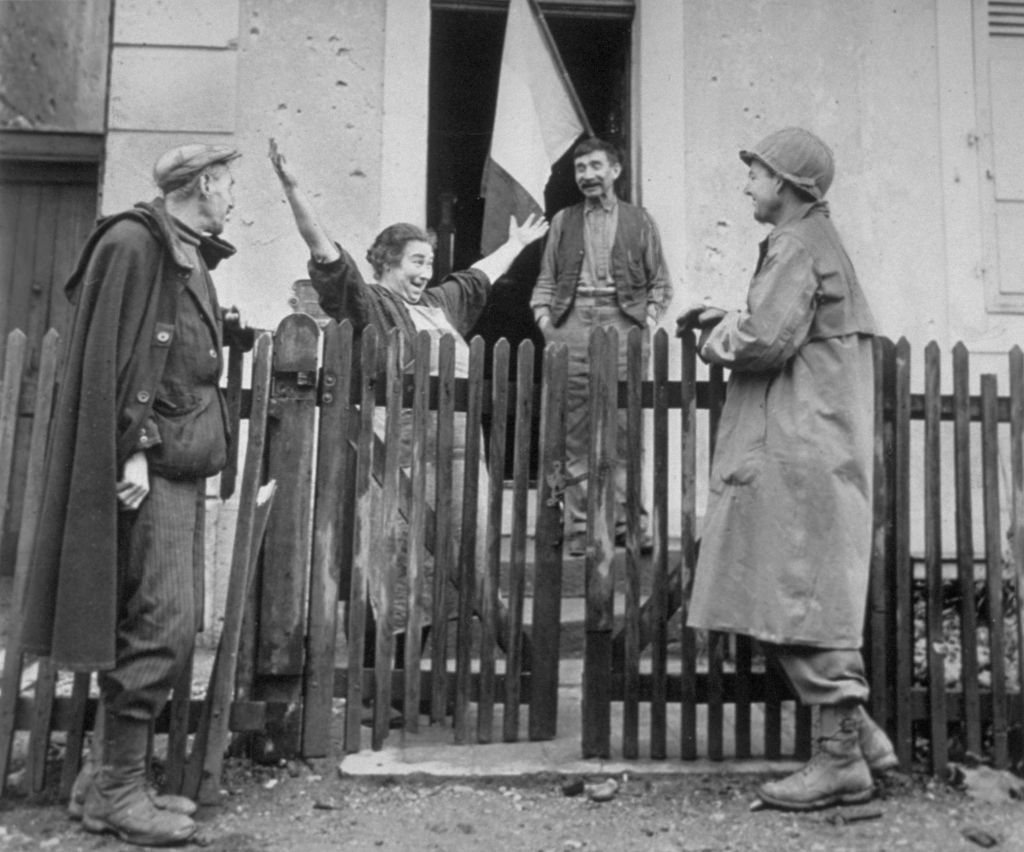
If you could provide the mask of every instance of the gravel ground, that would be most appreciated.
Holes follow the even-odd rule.
[[[760,777],[729,774],[616,778],[619,787],[611,801],[593,802],[587,795],[565,796],[566,778],[530,777],[518,782],[416,778],[373,780],[341,778],[333,761],[327,760],[259,768],[243,761],[228,762],[223,805],[200,811],[200,837],[191,847],[232,852],[359,850],[406,850],[564,852],[568,850],[644,850],[650,852],[825,850],[976,850],[990,844],[999,850],[1024,851],[1024,802],[986,803],[922,776],[890,775],[872,805],[799,814],[749,810]],[[110,850],[131,848],[111,838],[88,835],[68,819],[51,792],[34,801],[9,799],[0,804],[0,850]]]

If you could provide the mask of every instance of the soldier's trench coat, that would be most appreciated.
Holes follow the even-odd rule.
[[[831,648],[860,648],[865,612],[872,530],[873,414],[873,320],[851,263],[830,220],[826,203],[818,202],[804,206],[797,216],[778,224],[761,246],[758,265],[748,292],[746,309],[729,313],[701,342],[701,358],[731,370],[717,438],[699,554],[688,615],[689,626],[746,634],[771,643]]]

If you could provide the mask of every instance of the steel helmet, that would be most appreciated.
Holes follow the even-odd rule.
[[[770,134],[750,150],[740,150],[740,157],[748,166],[752,160],[758,160],[779,176],[816,200],[821,200],[829,189],[834,176],[834,160],[832,151],[821,139],[803,128],[789,127]]]

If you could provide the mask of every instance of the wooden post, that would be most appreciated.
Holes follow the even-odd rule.
[[[308,596],[307,581],[311,550],[312,481],[316,408],[319,329],[315,320],[306,314],[297,313],[284,317],[274,336],[272,391],[267,432],[268,453],[267,476],[277,482],[278,494],[269,518],[262,563],[254,698],[285,703],[288,710],[264,732],[276,753],[283,757],[300,754]]]
[[[549,344],[544,351],[538,457],[537,516],[535,535],[535,567],[532,636],[536,649],[531,675],[529,734],[531,740],[553,739],[557,729],[558,682],[562,573],[563,506],[556,471],[564,470],[565,448],[565,416],[564,405],[567,381],[568,351],[564,344]]]
[[[358,752],[361,747],[361,724],[363,705],[363,682],[370,547],[373,525],[370,495],[371,479],[374,463],[374,427],[375,393],[378,338],[376,330],[371,326],[362,331],[359,356],[362,364],[358,432],[356,440],[356,464],[353,488],[354,511],[351,576],[348,613],[348,645],[345,730],[344,750],[348,753]]]
[[[349,402],[352,371],[352,325],[346,321],[340,325],[332,324],[325,331],[321,383],[311,569],[309,619],[302,733],[302,754],[307,757],[326,756],[329,752],[333,697],[338,604],[342,581],[348,579],[351,558],[351,519],[353,512],[349,487],[353,478],[348,439],[352,410]]]

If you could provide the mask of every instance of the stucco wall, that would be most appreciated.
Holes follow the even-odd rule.
[[[278,0],[227,0],[214,4],[191,0],[163,3],[120,0],[116,3],[107,170],[102,207],[108,213],[155,194],[149,169],[160,152],[174,145],[196,140],[234,144],[244,155],[234,166],[236,205],[224,235],[240,249],[238,255],[218,270],[217,283],[224,304],[237,303],[252,324],[271,328],[290,310],[291,282],[305,275],[305,252],[266,156],[269,137],[277,138],[336,238],[354,246],[367,245],[375,232],[380,208],[384,3],[328,0],[285,2]]]
[[[814,130],[834,148],[838,171],[828,199],[883,333],[920,340],[946,335],[946,302],[933,296],[935,284],[944,280],[933,0],[897,3],[784,0],[724,0],[711,4],[687,4],[686,73],[688,201],[688,233],[699,249],[693,253],[690,267],[698,292],[731,307],[741,300],[766,229],[753,221],[751,200],[742,195],[747,170],[736,153],[776,128],[797,124]],[[931,288],[933,297],[920,301],[922,287]]]
[[[765,228],[753,221],[750,201],[742,193],[746,171],[736,152],[776,128],[796,123],[813,129],[834,147],[838,172],[828,200],[884,334],[911,339],[915,361],[915,390],[920,388],[920,352],[934,338],[945,350],[963,338],[975,353],[974,372],[996,371],[1005,390],[1005,358],[999,355],[1024,336],[1022,317],[985,313],[976,156],[968,141],[976,130],[970,4],[964,0],[722,0],[713,3],[646,0],[637,3],[633,69],[636,166],[640,199],[659,221],[677,293],[664,325],[671,328],[676,310],[705,295],[729,307],[741,303]],[[270,328],[290,309],[291,281],[304,275],[306,254],[265,157],[268,137],[275,137],[297,169],[332,233],[358,256],[383,224],[398,218],[420,220],[425,206],[429,0],[223,0],[219,2],[116,0],[104,209],[108,213],[154,193],[149,172],[153,159],[166,147],[195,139],[231,142],[245,153],[235,167],[237,208],[225,232],[240,254],[216,273],[223,302],[239,304],[251,323]]]
[[[109,22],[111,0],[4,0],[0,5],[0,127],[101,133],[104,128]]]

